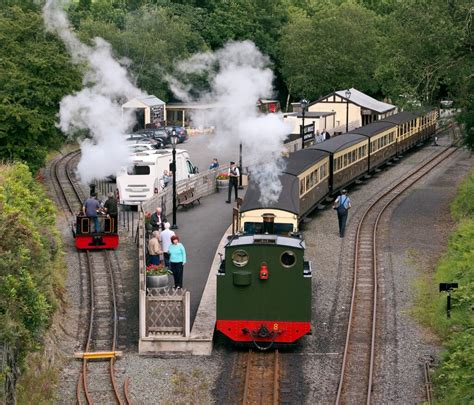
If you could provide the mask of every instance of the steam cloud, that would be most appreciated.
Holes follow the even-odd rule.
[[[193,122],[199,126],[213,126],[216,130],[216,148],[236,150],[241,142],[245,153],[245,160],[248,164],[252,177],[258,184],[261,194],[260,203],[267,206],[277,201],[282,188],[279,176],[284,168],[284,162],[281,156],[283,149],[283,141],[291,131],[291,125],[284,123],[282,117],[276,114],[262,114],[257,111],[256,104],[260,98],[271,98],[273,91],[272,85],[273,73],[268,67],[270,63],[269,59],[261,53],[251,41],[231,42],[214,53],[200,53],[178,64],[178,72],[184,75],[189,74],[207,76],[211,88],[197,97],[191,96],[193,88],[174,77],[167,78],[172,90],[177,97],[186,102],[196,101],[215,104],[215,109],[193,113]]]
[[[113,58],[110,44],[101,38],[95,38],[93,48],[80,42],[71,29],[66,14],[60,7],[60,0],[48,0],[43,9],[43,17],[47,28],[59,35],[71,55],[73,63],[86,65],[86,71],[83,78],[84,88],[80,91],[62,98],[60,105],[60,118],[59,127],[66,134],[71,134],[80,129],[87,129],[92,137],[81,142],[81,159],[78,165],[78,173],[82,182],[88,183],[95,178],[103,178],[118,171],[123,166],[127,165],[129,161],[129,151],[123,136],[133,123],[134,118],[131,113],[122,115],[121,105],[117,102],[121,98],[129,99],[144,94],[133,85],[128,77],[126,69]]]

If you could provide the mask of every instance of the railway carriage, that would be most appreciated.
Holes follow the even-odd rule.
[[[88,216],[80,215],[76,216],[76,222],[73,231],[76,249],[86,250],[109,249],[115,249],[119,246],[118,226],[117,217],[113,215],[108,216],[106,215],[99,215],[99,220],[101,223],[101,228],[103,232],[96,233],[92,232],[93,225],[91,220]]]
[[[419,121],[418,116],[411,112],[404,111],[388,117],[387,117],[381,121],[385,122],[390,123],[396,126],[397,151],[397,155],[399,155],[405,151],[411,148],[419,142],[421,138],[418,122]]]
[[[368,173],[368,144],[367,137],[362,135],[351,133],[334,137],[324,142],[311,146],[309,149],[317,150],[325,152],[329,155],[328,187],[327,194],[331,195],[343,188],[357,179]]]
[[[358,128],[350,132],[365,136],[369,139],[368,170],[370,172],[374,170],[396,156],[397,152],[397,148],[396,125],[389,122],[377,121],[362,127]]]
[[[235,342],[255,344],[259,349],[265,349],[275,343],[280,344],[293,343],[311,331],[311,280],[312,276],[310,263],[304,259],[304,242],[298,237],[282,236],[273,233],[261,235],[234,235],[225,247],[225,257],[218,272],[217,281],[217,302],[216,329]]]
[[[299,220],[304,217],[328,194],[329,186],[329,158],[328,153],[313,149],[306,149],[295,152],[285,160],[286,168],[280,179],[284,192],[280,193],[279,200],[263,207],[260,201],[261,195],[258,187],[254,182],[250,182],[245,198],[240,210],[240,230],[244,233],[258,233],[263,230],[265,224],[262,220],[264,214],[271,214],[275,216],[274,226],[277,234],[286,234],[297,232]]]
[[[437,121],[438,115],[438,110],[429,110],[418,117],[418,132],[420,133],[420,137],[421,141],[425,141],[435,134],[436,130]]]

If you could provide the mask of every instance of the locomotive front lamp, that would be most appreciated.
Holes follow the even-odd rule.
[[[303,98],[300,102],[300,106],[302,111],[302,124],[300,129],[300,133],[302,144],[301,148],[304,149],[304,125],[305,115],[305,111],[309,103],[308,100],[304,99]]]
[[[178,229],[178,227],[176,221],[176,213],[177,209],[176,202],[176,145],[178,142],[178,137],[176,133],[176,129],[177,128],[173,127],[170,138],[172,146],[172,165],[171,170],[173,174],[173,223],[171,227],[171,229]]]
[[[346,107],[346,133],[348,132],[349,114],[349,100],[351,96],[351,92],[348,88],[345,92],[346,100],[347,98]]]

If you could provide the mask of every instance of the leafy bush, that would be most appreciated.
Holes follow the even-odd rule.
[[[64,269],[61,265],[61,244],[59,235],[55,227],[55,212],[53,204],[47,198],[43,189],[33,178],[26,165],[18,164],[0,166],[0,229],[0,300],[0,339],[15,349],[17,363],[22,367],[22,361],[28,353],[39,348],[45,331],[49,326],[51,317],[63,290]]]
[[[457,282],[460,287],[452,292],[452,307],[451,318],[446,318],[446,295],[433,294],[434,305],[427,307],[429,322],[443,339],[444,352],[442,361],[435,374],[435,390],[439,403],[452,403],[461,404],[474,403],[474,339],[474,215],[474,170],[459,188],[459,192],[451,207],[452,217],[460,221],[457,229],[450,237],[447,251],[438,264],[434,279],[436,285],[441,282]]]

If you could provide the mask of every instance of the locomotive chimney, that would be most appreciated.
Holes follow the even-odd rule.
[[[266,234],[274,234],[274,220],[276,216],[270,213],[266,213],[262,215],[263,221],[263,233]]]
[[[89,185],[90,189],[90,196],[92,196],[96,194],[96,184],[92,183]]]

